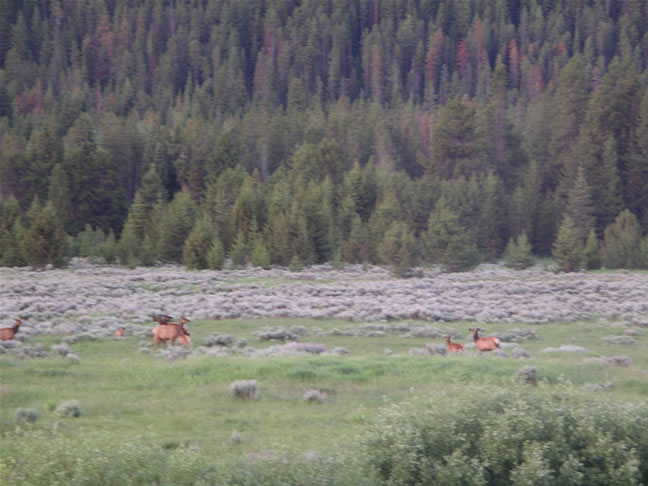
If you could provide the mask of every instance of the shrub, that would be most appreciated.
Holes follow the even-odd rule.
[[[16,409],[15,414],[15,419],[17,423],[33,423],[37,421],[39,417],[38,413],[35,409],[31,408],[23,408],[21,407]]]
[[[575,392],[565,385],[549,392],[543,386],[514,389],[494,389],[479,387],[459,393],[448,391],[410,403],[394,405],[385,409],[362,438],[363,452],[370,467],[377,475],[381,485],[449,484],[476,485],[490,485],[554,484],[600,486],[637,485],[648,480],[648,405],[613,403]]]
[[[55,411],[58,415],[73,417],[77,417],[81,416],[82,412],[79,402],[76,400],[68,400],[58,405]]]

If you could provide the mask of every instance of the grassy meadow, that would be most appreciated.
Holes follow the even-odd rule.
[[[16,428],[15,410],[19,407],[36,409],[41,417],[32,427],[41,427],[55,419],[54,408],[65,400],[78,399],[82,410],[81,417],[64,419],[63,433],[71,437],[82,437],[90,445],[94,435],[106,433],[120,441],[135,440],[143,436],[169,450],[184,446],[197,450],[215,463],[267,455],[324,454],[347,447],[386,404],[403,402],[444,389],[466,389],[481,385],[506,388],[523,386],[515,383],[516,371],[526,365],[536,366],[540,388],[550,389],[565,383],[585,393],[627,402],[648,400],[648,331],[636,327],[635,345],[606,345],[604,337],[623,334],[623,329],[604,319],[582,322],[533,325],[488,324],[482,335],[497,335],[513,328],[534,328],[537,338],[518,343],[532,356],[525,360],[478,354],[473,348],[454,356],[428,356],[408,355],[408,350],[431,343],[444,344],[442,339],[404,337],[401,333],[387,333],[384,337],[308,336],[299,340],[348,349],[349,355],[313,355],[246,357],[232,353],[226,357],[199,356],[170,362],[139,351],[146,341],[139,337],[80,341],[70,346],[80,362],[51,355],[37,359],[19,359],[9,354],[0,355],[1,432],[5,435]],[[310,331],[356,328],[362,324],[336,320],[295,319],[192,321],[189,325],[194,347],[215,332],[231,335],[258,349],[278,343],[258,340],[253,333],[265,326],[306,326]],[[230,382],[242,379],[257,379],[259,397],[255,400],[237,400],[229,391]],[[630,367],[621,367],[583,361],[590,357],[625,355],[633,360]],[[434,323],[443,330],[459,331],[455,342],[469,343],[468,322]],[[307,402],[303,396],[308,388],[327,392],[328,400],[324,403]],[[546,347],[558,347],[566,343],[585,347],[588,352],[541,352]],[[61,341],[59,337],[37,335],[28,341],[29,345],[41,344],[46,348]],[[3,457],[12,443],[3,439],[0,452]],[[587,391],[587,385],[603,385],[599,391]],[[240,442],[231,440],[234,430],[240,437]],[[503,348],[509,356],[513,348]]]

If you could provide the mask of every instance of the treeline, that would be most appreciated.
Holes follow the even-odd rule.
[[[175,260],[196,268],[219,265],[225,256],[262,265],[335,261],[388,263],[402,269],[421,262],[440,262],[452,270],[503,256],[508,244],[544,256],[576,248],[576,268],[611,252],[606,230],[627,221],[618,238],[633,241],[621,266],[643,267],[641,241],[648,228],[648,16],[646,0],[522,2],[455,0],[289,1],[227,0],[158,1],[0,0],[0,197],[0,250],[2,265],[63,262],[66,255],[94,252],[132,265]],[[581,254],[586,247],[597,249],[589,260]],[[54,240],[69,249],[48,250]]]

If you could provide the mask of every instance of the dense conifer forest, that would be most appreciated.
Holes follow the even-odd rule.
[[[648,6],[646,0],[354,0],[0,0],[0,258],[3,266],[63,264],[70,255],[97,256],[131,266],[178,261],[190,268],[220,268],[227,256],[235,264],[302,266],[326,261],[390,264],[401,275],[417,264],[439,263],[449,270],[460,270],[504,256],[512,266],[524,268],[531,256],[553,255],[560,269],[648,267]]]

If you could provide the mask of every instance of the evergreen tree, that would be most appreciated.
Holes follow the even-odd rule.
[[[214,270],[222,270],[225,260],[225,252],[223,246],[218,237],[214,237],[212,243],[212,245],[207,255],[207,260],[208,268]]]
[[[237,234],[235,238],[231,249],[230,256],[231,262],[234,268],[243,267],[247,264],[248,250],[248,246],[246,242],[246,237],[241,229]]]
[[[10,228],[4,229],[0,232],[0,266],[15,267],[25,266],[27,262],[24,251],[24,242],[26,235],[26,230],[19,219],[16,219]]]
[[[64,258],[67,244],[67,240],[66,236],[57,220],[53,206],[49,202],[43,209],[33,216],[33,219],[26,233],[24,243],[24,250],[27,263],[34,268],[41,268],[47,265],[51,265],[55,267],[61,267],[64,263]]]
[[[182,258],[183,265],[189,269],[205,269],[209,267],[208,260],[208,254],[212,246],[213,238],[213,231],[209,219],[202,217],[197,219],[193,228],[184,242]]]
[[[428,222],[428,229],[425,235],[428,262],[441,264],[446,271],[466,271],[479,264],[479,255],[475,243],[467,236],[471,233],[463,227],[456,212],[446,204],[445,198],[441,197],[437,203],[434,210],[430,215]]]
[[[173,200],[166,207],[161,218],[158,231],[158,241],[157,252],[161,260],[172,262],[180,262],[182,258],[182,251],[185,240],[194,226],[196,207],[190,195],[187,191],[182,191],[177,194]]]
[[[558,267],[558,270],[564,272],[573,272],[581,270],[584,262],[583,247],[579,229],[570,216],[566,215],[563,220],[554,243],[552,256]]]
[[[590,189],[585,178],[585,173],[583,167],[579,166],[576,179],[573,186],[569,191],[566,210],[566,214],[570,216],[572,220],[579,230],[579,236],[583,242],[586,239],[590,229],[594,227],[594,210],[592,202]]]
[[[601,250],[601,259],[603,267],[611,269],[621,268],[632,269],[641,267],[640,247],[641,243],[641,230],[637,219],[635,215],[626,209],[617,216],[614,223],[605,228],[603,242]]]
[[[517,238],[511,238],[504,253],[504,258],[507,266],[517,270],[521,270],[534,265],[534,259],[531,252],[531,246],[526,235],[523,231]]]
[[[68,181],[64,170],[61,164],[56,164],[53,168],[50,177],[48,200],[51,202],[58,220],[67,229],[71,229],[69,222],[71,210],[71,204]]]
[[[584,250],[584,254],[585,268],[589,270],[597,269],[601,267],[601,262],[600,247],[598,238],[597,238],[595,230],[592,228],[589,233],[586,242]]]
[[[377,251],[380,262],[390,266],[394,274],[399,277],[405,277],[411,268],[417,264],[418,258],[418,254],[416,242],[413,232],[407,226],[405,222],[400,221],[392,223],[378,246]]]

